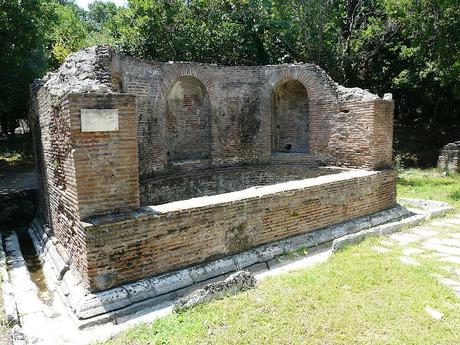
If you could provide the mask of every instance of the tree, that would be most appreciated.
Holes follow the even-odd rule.
[[[0,0],[0,56],[0,120],[1,132],[5,133],[13,131],[18,124],[18,119],[27,119],[29,86],[33,79],[41,75],[47,69],[46,61],[44,31],[48,15],[46,4],[40,0]]]
[[[53,16],[51,21],[49,23],[49,29],[47,32],[47,38],[49,42],[50,50],[50,62],[53,67],[56,68],[60,65],[69,54],[78,50],[86,46],[86,41],[88,34],[88,25],[85,21],[85,12],[72,2],[52,2],[51,4]]]
[[[349,48],[345,55],[349,68],[345,70],[345,79],[348,83],[367,88],[381,94],[388,91],[394,93],[396,101],[396,148],[400,153],[416,157],[420,165],[434,165],[439,148],[448,142],[458,140],[460,111],[460,2],[453,0],[380,0],[358,4],[358,12],[364,13],[358,25],[350,35]]]

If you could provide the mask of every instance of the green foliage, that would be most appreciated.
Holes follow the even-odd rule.
[[[78,6],[71,4],[62,4],[57,2],[52,4],[54,8],[54,19],[50,30],[48,33],[48,39],[52,48],[51,52],[52,56],[51,58],[54,66],[58,67],[69,54],[78,50],[85,46],[85,42],[88,34],[88,27],[84,20],[84,13]]]
[[[181,0],[128,0],[128,7],[116,7],[113,3],[98,1],[91,3],[87,11],[82,10],[71,0],[0,0],[1,47],[6,54],[2,59],[6,61],[0,68],[3,80],[7,80],[11,74],[17,76],[12,87],[1,85],[6,91],[0,100],[2,119],[24,117],[26,105],[27,85],[32,79],[45,71],[47,64],[53,68],[59,66],[67,55],[84,47],[99,44],[110,44],[130,55],[160,61],[176,60],[228,64],[256,65],[301,62],[311,62],[323,67],[333,79],[345,85],[367,88],[376,93],[393,92],[396,104],[395,145],[399,162],[406,164],[432,165],[440,147],[451,141],[458,140],[460,111],[460,2],[456,0]]]
[[[460,210],[460,173],[455,173],[445,174],[436,169],[409,169],[400,171],[397,187],[398,197],[404,197],[426,199],[444,201],[455,207],[458,210]]]
[[[349,61],[346,73],[346,83],[369,88],[377,93],[391,92],[395,95],[396,105],[396,149],[403,156],[416,152],[416,158],[421,165],[433,165],[439,148],[458,137],[460,121],[460,2],[453,0],[380,0],[368,2],[364,10],[367,14],[353,35],[348,56]]]
[[[33,153],[31,135],[29,134],[22,134],[20,135],[0,135],[0,168],[4,168],[6,166],[10,166],[27,165],[33,163]]]
[[[46,25],[47,12],[45,4],[42,0],[0,0],[0,117],[0,126],[2,132],[11,131],[18,125],[18,120],[27,118],[29,85],[32,81],[46,70],[45,43],[43,32]]]

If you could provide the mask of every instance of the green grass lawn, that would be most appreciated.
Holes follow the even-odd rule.
[[[450,344],[460,344],[460,300],[456,298],[451,290],[439,284],[433,276],[438,269],[434,263],[420,266],[406,266],[398,260],[399,251],[383,254],[374,252],[371,247],[378,240],[374,238],[332,256],[329,261],[311,268],[297,271],[264,280],[253,290],[196,307],[181,314],[173,314],[150,324],[137,326],[105,344]],[[445,317],[439,321],[432,319],[425,311],[426,305],[441,311]]]
[[[400,172],[397,188],[398,196],[401,197],[406,197],[437,200],[447,202],[456,208],[457,211],[460,211],[460,173],[453,173],[445,175],[436,169],[427,169],[423,170],[419,169],[409,169]]]
[[[436,262],[425,259],[422,266],[408,266],[401,263],[398,258],[400,254],[396,249],[389,253],[382,254],[374,252],[371,248],[376,242],[374,238],[335,254],[326,262],[317,266],[264,280],[253,290],[196,307],[181,314],[174,314],[149,324],[138,326],[106,342],[105,345],[128,344],[438,344],[460,344],[460,301],[450,289],[437,282],[433,275],[441,270]],[[422,198],[447,201],[460,210],[460,174],[452,174],[445,176],[434,169],[426,170],[412,169],[401,172],[398,182],[398,196]],[[425,311],[426,305],[441,311],[445,314],[441,321],[433,320]]]

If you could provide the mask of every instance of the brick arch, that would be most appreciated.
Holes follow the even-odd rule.
[[[315,153],[321,153],[324,151],[330,136],[329,125],[334,113],[338,110],[338,97],[335,84],[327,74],[322,69],[315,65],[309,64],[301,64],[297,65],[288,65],[268,66],[265,73],[266,77],[263,92],[262,108],[268,120],[265,124],[268,132],[273,128],[273,95],[277,85],[289,80],[296,80],[304,86],[308,95],[308,116],[309,120],[308,137],[308,152]],[[272,136],[267,139],[266,145],[273,148]]]
[[[166,161],[172,161],[198,159],[208,159],[211,151],[211,113],[212,115],[210,96],[207,88],[203,81],[198,78],[194,75],[178,73],[180,74],[171,74],[174,78],[163,94],[162,101],[163,114],[165,126],[164,139],[168,144],[166,151]]]
[[[309,64],[301,65],[293,65],[288,67],[282,66],[272,66],[274,67],[270,72],[267,82],[267,87],[271,90],[281,82],[288,80],[298,80],[306,89],[309,96],[309,100],[313,102],[318,101],[325,98],[333,100],[337,100],[337,95],[334,89],[333,82],[327,74],[320,68],[315,65]]]
[[[162,65],[163,73],[161,82],[160,93],[160,97],[165,97],[168,91],[177,78],[184,77],[193,77],[199,80],[204,86],[210,97],[213,92],[213,83],[206,73],[205,73],[197,66],[193,64],[185,63],[175,63],[170,65],[166,64]]]

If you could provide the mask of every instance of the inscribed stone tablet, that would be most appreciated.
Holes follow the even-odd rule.
[[[84,132],[112,131],[118,131],[118,109],[81,109],[81,131]]]

